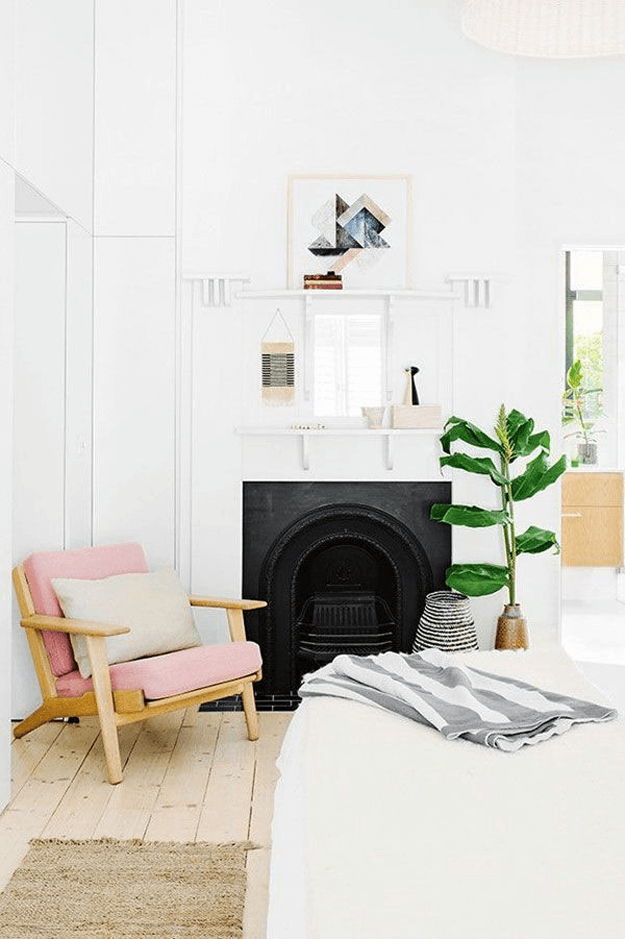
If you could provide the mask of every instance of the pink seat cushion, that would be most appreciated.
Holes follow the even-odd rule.
[[[24,566],[36,613],[51,616],[63,616],[55,593],[50,582],[52,578],[97,579],[124,573],[146,573],[148,569],[143,549],[139,544],[128,543],[118,545],[71,550],[35,553],[26,559]],[[63,633],[42,632],[54,676],[64,675],[77,669],[68,635]]]
[[[258,645],[253,642],[234,642],[225,644],[197,647],[110,666],[111,683],[114,690],[142,690],[147,699],[155,700],[199,689],[253,674],[260,669],[262,662]],[[56,686],[59,696],[77,697],[93,689],[92,679],[83,679],[78,669],[57,678]]]

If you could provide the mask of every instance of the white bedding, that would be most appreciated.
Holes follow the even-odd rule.
[[[280,775],[275,801],[268,939],[519,939],[599,939],[625,936],[625,722],[578,726],[565,735],[510,755],[464,741],[449,742],[432,730],[407,719],[346,700],[323,698],[305,701],[292,719],[279,761]],[[458,657],[478,667],[513,676],[559,692],[599,702],[604,700],[557,647],[523,653],[479,652]]]

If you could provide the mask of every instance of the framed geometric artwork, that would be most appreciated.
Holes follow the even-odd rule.
[[[359,289],[376,288],[402,289],[411,286],[412,234],[412,177],[408,175],[290,175],[288,181],[287,279],[288,288],[302,288],[304,274],[321,274],[331,271],[341,275],[345,288]]]

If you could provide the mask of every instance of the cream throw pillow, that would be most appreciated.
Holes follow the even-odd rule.
[[[152,573],[130,573],[110,576],[99,580],[85,580],[57,578],[50,580],[64,614],[68,618],[96,621],[130,627],[131,633],[106,638],[108,663],[114,664],[202,645],[202,640],[196,627],[186,592],[173,570],[164,570]],[[85,678],[91,676],[91,668],[84,637],[71,635],[70,640],[81,675]]]

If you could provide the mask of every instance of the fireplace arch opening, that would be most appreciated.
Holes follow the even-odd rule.
[[[260,621],[259,638],[265,664],[264,692],[275,695],[295,695],[303,674],[320,666],[342,652],[365,655],[389,650],[406,651],[410,649],[427,593],[433,589],[434,578],[428,556],[419,538],[399,519],[375,507],[355,502],[321,506],[302,515],[283,530],[266,553],[260,572],[260,592],[269,604]]]

